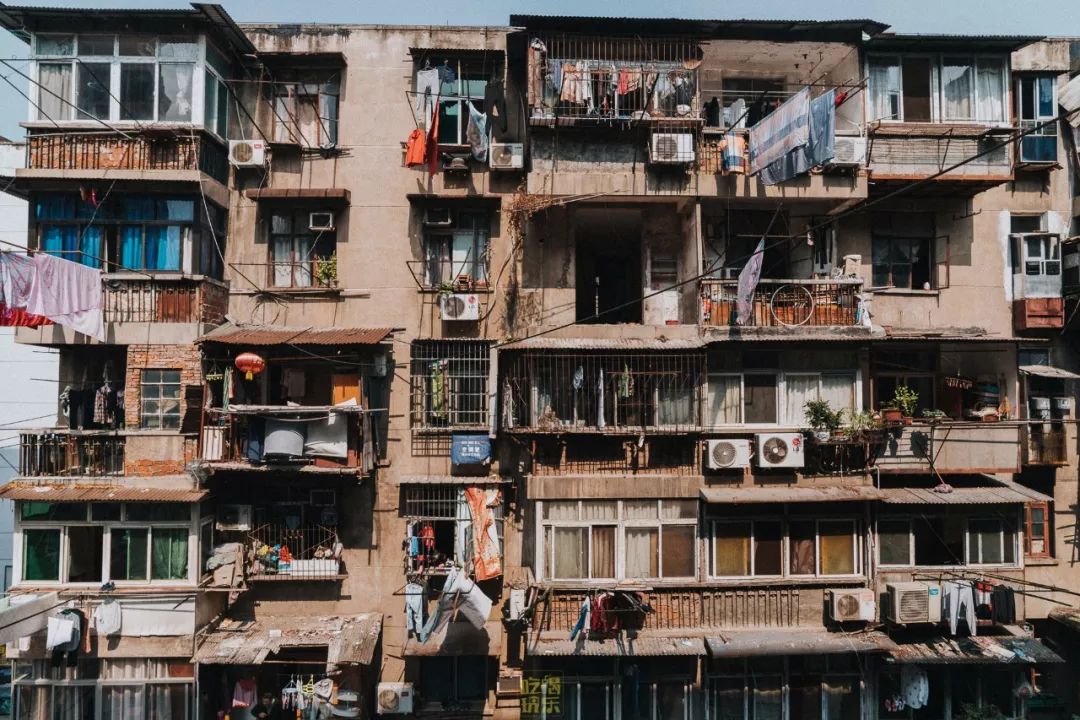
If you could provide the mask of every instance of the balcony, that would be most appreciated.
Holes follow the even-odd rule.
[[[975,159],[938,177],[925,189],[925,193],[938,193],[947,188],[959,194],[974,194],[1012,180],[1014,174],[1010,144],[1006,142],[1016,128],[978,124],[948,123],[914,123],[878,122],[867,127],[870,139],[867,154],[870,179],[873,188],[883,191],[934,175],[965,160]]]
[[[222,283],[205,277],[159,276],[149,279],[142,275],[124,274],[109,274],[104,281],[103,298],[105,323],[200,323],[216,325],[222,322],[228,306],[228,287]]]
[[[370,472],[374,460],[363,451],[364,426],[369,419],[360,406],[272,406],[234,405],[227,409],[216,409],[205,411],[199,455],[214,470],[286,470],[291,472],[333,474],[357,474]]]
[[[958,474],[977,473],[1015,473],[1020,471],[1020,460],[1022,425],[1005,422],[980,422],[947,421],[938,423],[915,423],[888,430],[875,458],[875,465],[881,472]]]
[[[185,137],[172,133],[159,135],[141,134],[128,137],[108,133],[86,132],[70,132],[62,134],[30,135],[27,139],[26,169],[30,170],[89,171],[158,171],[175,174],[179,170],[201,172],[222,183],[228,182],[228,163],[226,151],[219,143],[199,135]],[[171,179],[198,180],[197,176],[180,178],[175,176]]]
[[[339,580],[345,577],[340,559],[342,551],[336,528],[322,525],[311,525],[294,527],[284,524],[262,524],[247,533],[249,556],[246,566],[246,576],[249,581],[282,581]]]
[[[739,328],[771,328],[791,330],[813,328],[849,328],[860,327],[859,302],[863,284],[862,279],[808,279],[802,280],[762,279],[755,290],[751,322]],[[737,311],[738,279],[706,279],[701,282],[701,322],[706,328],[735,326]]]
[[[1059,423],[1036,423],[1027,425],[1024,429],[1024,465],[1033,466],[1063,466],[1068,464],[1067,441],[1067,435],[1063,425]]]
[[[19,476],[24,477],[101,477],[122,475],[124,471],[125,449],[125,437],[113,431],[87,431],[43,430],[20,434],[19,451]]]

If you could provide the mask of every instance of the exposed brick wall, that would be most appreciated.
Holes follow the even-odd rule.
[[[140,428],[141,385],[142,369],[180,369],[182,389],[181,395],[183,399],[183,388],[192,385],[201,385],[203,381],[201,369],[200,355],[195,345],[129,345],[127,352],[127,368],[125,388],[125,420],[128,428]]]
[[[130,434],[127,438],[124,468],[124,474],[128,476],[149,477],[177,475],[183,473],[196,458],[198,441],[196,437],[188,436],[171,438],[175,443],[161,442],[165,439],[160,436],[152,437],[142,437]]]

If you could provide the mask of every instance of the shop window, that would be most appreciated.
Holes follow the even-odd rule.
[[[483,211],[459,210],[447,210],[450,222],[444,225],[424,224],[424,255],[423,284],[426,289],[452,289],[464,291],[488,287],[489,255],[489,240],[491,224],[491,213]]]
[[[411,346],[411,418],[413,427],[421,429],[487,429],[488,417],[488,379],[490,359],[488,343],[471,341],[416,341]]]
[[[328,262],[336,255],[337,236],[334,230],[312,229],[310,225],[310,209],[285,211],[274,211],[270,216],[270,283],[273,287],[294,288],[304,288],[327,285],[332,279],[336,281],[336,271],[331,279],[326,270],[320,273],[320,264]]]
[[[180,370],[159,370],[145,369],[141,371],[140,388],[141,407],[140,412],[141,428],[170,429],[180,428],[181,408],[181,393]]]
[[[913,122],[1003,122],[1007,119],[1005,112],[1005,59],[998,57],[949,56],[871,56],[868,61],[869,121],[887,120]]]
[[[295,73],[292,77],[273,83],[274,141],[282,143],[293,143],[309,148],[331,148],[337,145],[341,78],[338,69],[320,72]]]
[[[1017,77],[1017,114],[1021,131],[1030,132],[1020,139],[1019,158],[1021,163],[1055,163],[1057,159],[1057,131],[1055,94],[1054,90],[1055,76],[1050,74],[1022,75]]]
[[[1036,502],[1025,505],[1024,551],[1026,556],[1035,558],[1051,556],[1051,550],[1050,513],[1049,504],[1045,502]]]

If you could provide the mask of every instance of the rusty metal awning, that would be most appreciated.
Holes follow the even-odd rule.
[[[226,324],[200,337],[197,343],[215,343],[229,345],[267,346],[288,344],[295,345],[374,345],[380,343],[392,332],[390,328],[325,328],[275,327],[258,325],[252,326],[242,326]]]
[[[732,658],[810,654],[878,653],[892,652],[897,646],[886,634],[878,632],[834,632],[810,630],[789,629],[785,630],[744,630],[719,632],[706,640],[709,655],[714,658]]]
[[[838,487],[753,487],[721,488],[713,487],[700,489],[700,498],[707,503],[744,504],[794,502],[798,503],[815,502],[861,501],[876,500],[881,497],[881,491],[873,486],[842,486]]]
[[[621,632],[616,638],[600,640],[586,639],[583,632],[574,641],[569,640],[566,632],[529,633],[525,652],[532,657],[555,656],[642,657],[665,656],[702,656],[706,654],[705,637],[688,634],[670,635],[646,631],[632,632]]]
[[[99,501],[126,502],[160,502],[191,503],[201,501],[207,494],[206,490],[186,488],[157,488],[110,485],[60,484],[45,484],[13,482],[0,487],[0,499],[45,502],[76,502]],[[185,475],[184,481],[190,484],[193,480]]]
[[[351,192],[346,188],[252,188],[244,191],[245,197],[252,200],[262,201],[275,200],[321,200],[333,204],[348,204],[351,200]]]
[[[1007,504],[1037,502],[1052,502],[1053,499],[1048,496],[1012,483],[1008,486],[984,487],[954,487],[951,492],[940,492],[927,488],[882,488],[882,500],[885,504],[954,505],[989,504]]]
[[[1031,375],[1052,379],[1069,380],[1076,380],[1080,379],[1080,375],[1061,368],[1045,365],[1026,365],[1017,367],[1022,374]]]
[[[511,484],[511,480],[492,475],[482,476],[425,475],[403,475],[398,478],[397,485],[455,485],[459,486],[484,485]]]
[[[197,648],[192,659],[194,663],[225,665],[259,665],[270,656],[288,648],[327,648],[327,665],[371,664],[381,633],[382,615],[378,613],[363,613],[358,615],[308,617],[297,615],[287,617],[249,621],[228,619],[197,640]]]
[[[572,350],[576,351],[597,350],[629,351],[674,350],[692,350],[704,348],[707,344],[700,337],[688,338],[557,338],[546,336],[509,341],[495,347],[501,350]]]
[[[1038,639],[1030,637],[1000,636],[978,636],[961,638],[939,637],[923,641],[899,643],[895,649],[890,651],[890,657],[894,662],[902,664],[990,664],[1008,663],[1017,664],[1062,663],[1063,659]]]

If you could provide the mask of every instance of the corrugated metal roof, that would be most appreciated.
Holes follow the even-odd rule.
[[[278,618],[267,618],[251,621],[228,619],[200,638],[192,662],[223,665],[249,665],[260,664],[269,656],[289,647],[313,647],[328,646],[328,665],[371,664],[381,632],[382,615],[378,613],[363,613],[349,616],[294,616]]]
[[[926,504],[949,505],[984,504],[1002,504],[1025,503],[1034,501],[1051,502],[1052,498],[1019,485],[992,487],[953,487],[952,492],[938,492],[929,488],[914,488],[910,487],[882,489],[882,501],[887,504]]]
[[[847,633],[792,628],[784,630],[741,630],[716,633],[706,641],[709,655],[714,658],[730,658],[800,654],[882,653],[892,651],[897,646],[886,634],[877,632]]]
[[[1007,636],[979,636],[962,638],[939,637],[923,641],[901,643],[889,653],[896,663],[940,664],[990,664],[1007,663],[1024,664],[1065,662],[1060,656],[1036,638]]]
[[[706,344],[701,338],[683,338],[679,339],[659,338],[558,338],[544,336],[510,341],[494,346],[501,350],[652,350],[687,350],[704,348]]]
[[[1025,365],[1018,368],[1021,373],[1031,375],[1055,379],[1072,380],[1080,379],[1080,375],[1060,368],[1044,365]]]
[[[1045,36],[992,34],[976,35],[946,34],[907,34],[883,33],[869,39],[866,44],[870,51],[893,49],[917,48],[925,50],[961,48],[976,46],[981,48],[1004,52],[1017,50],[1034,42],[1042,40]]]
[[[1080,108],[1080,74],[1070,80],[1059,92],[1058,97],[1058,101],[1062,108],[1072,114],[1067,117],[1069,123],[1075,128],[1080,128]]]
[[[19,482],[13,482],[0,487],[0,498],[13,500],[49,502],[75,502],[98,501],[133,502],[173,502],[184,503],[197,502],[207,495],[207,490],[184,488],[155,488],[106,485],[64,484],[43,484]],[[185,482],[191,483],[192,479],[188,476],[182,476]]]
[[[569,640],[565,632],[530,633],[526,645],[526,653],[531,656],[624,656],[701,656],[706,654],[704,637],[687,635],[662,635],[647,631],[629,632],[623,631],[616,638],[601,640],[586,639],[583,632],[573,641]]]
[[[700,492],[701,499],[709,503],[747,504],[789,502],[823,502],[876,500],[882,496],[880,490],[872,486],[843,486],[839,487],[753,487],[723,488],[713,487],[703,488]]]
[[[1071,609],[1054,609],[1049,612],[1049,618],[1061,623],[1075,632],[1080,632],[1080,610]]]
[[[495,476],[482,476],[478,477],[443,475],[404,475],[397,478],[397,483],[402,485],[411,484],[462,485],[460,486],[477,485],[508,484],[512,481]]]
[[[266,346],[287,344],[296,345],[373,345],[381,342],[392,332],[390,328],[311,328],[256,326],[241,326],[226,324],[199,338],[197,342],[236,345]]]
[[[874,35],[887,29],[889,25],[868,19],[809,20],[713,19],[620,17],[511,14],[510,25],[536,30],[571,32],[600,32],[615,33],[638,32],[644,35],[682,34],[709,37],[756,37],[764,33],[800,34],[813,37],[858,40],[863,32]]]
[[[349,203],[351,199],[351,191],[346,188],[250,188],[243,191],[247,199],[260,200],[301,199],[328,200]]]

